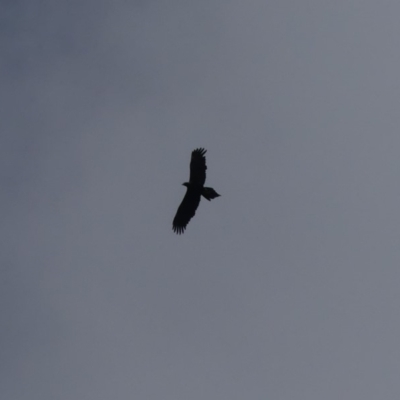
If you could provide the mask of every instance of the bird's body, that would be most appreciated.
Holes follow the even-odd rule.
[[[185,182],[183,185],[187,187],[186,193],[178,209],[173,222],[173,230],[178,234],[182,234],[190,220],[194,216],[200,202],[201,196],[210,201],[210,200],[220,196],[214,189],[208,187],[204,187],[206,176],[206,169],[207,169],[205,156],[206,150],[202,148],[198,148],[192,152],[190,166],[190,177],[189,182]]]

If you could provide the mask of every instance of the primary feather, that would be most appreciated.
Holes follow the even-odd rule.
[[[189,184],[202,187],[204,185],[206,178],[206,169],[207,169],[205,156],[206,150],[202,148],[197,148],[192,153],[190,165],[190,175]]]

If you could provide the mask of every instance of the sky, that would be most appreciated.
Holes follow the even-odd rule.
[[[287,0],[211,1],[192,3],[179,0],[160,1],[49,0],[0,2],[0,103],[0,204],[0,398],[10,400],[196,399],[263,400],[397,399],[400,395],[400,302],[399,125],[400,78],[399,23],[400,4],[396,1],[340,0],[333,2]],[[172,220],[186,189],[181,184],[189,178],[190,152],[197,147],[207,148],[207,183],[222,195],[211,202],[203,201],[183,236],[172,232]]]

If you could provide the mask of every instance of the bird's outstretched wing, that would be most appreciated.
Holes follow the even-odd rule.
[[[193,151],[191,156],[190,169],[190,184],[203,187],[206,179],[206,169],[207,169],[205,156],[206,150],[203,148],[198,148]]]
[[[199,204],[201,195],[198,191],[191,189],[193,188],[188,188],[186,193],[179,207],[178,208],[177,212],[173,221],[173,231],[179,234],[182,234],[186,228],[186,227],[190,220],[194,216]]]

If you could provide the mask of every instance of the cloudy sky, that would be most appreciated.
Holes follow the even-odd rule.
[[[397,399],[400,395],[400,248],[400,156],[400,33],[398,1],[346,0],[323,2],[316,0],[271,0],[187,2],[183,1],[5,0],[0,3],[0,103],[0,199],[1,203],[0,294],[0,399],[12,400],[204,399],[355,400]],[[172,219],[186,189],[180,184],[188,179],[190,152],[197,147],[207,148],[208,181],[222,196],[210,203],[203,201],[183,236],[172,233]]]

